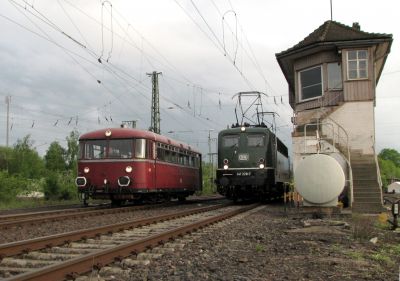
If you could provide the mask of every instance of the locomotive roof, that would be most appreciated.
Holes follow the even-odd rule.
[[[138,129],[130,128],[106,128],[82,134],[78,140],[91,140],[110,139],[114,139],[137,138],[142,138],[149,139],[178,147],[192,151],[197,153],[201,153],[197,150],[187,144],[172,139],[165,136],[160,135],[150,131]],[[108,138],[106,135],[106,131],[111,131],[111,134]]]
[[[243,132],[241,131],[241,127],[238,127],[230,128],[220,131],[220,135],[232,133],[238,133],[255,132],[266,132],[271,133],[271,131],[266,127],[259,127],[251,126],[247,127],[246,125],[245,130],[246,128],[245,132]]]

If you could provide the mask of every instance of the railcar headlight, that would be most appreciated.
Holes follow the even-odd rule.
[[[243,126],[241,128],[242,133],[243,132],[247,129]]]
[[[259,163],[259,168],[262,169],[264,168],[264,164],[262,162],[260,165]]]
[[[90,172],[90,171],[89,167],[85,167],[84,170],[85,175],[86,174]]]
[[[103,182],[105,185],[109,182],[108,181],[107,179],[104,179]]]
[[[222,167],[226,170],[229,168],[227,164],[226,164]]]
[[[131,173],[132,171],[132,167],[131,166],[127,166],[125,169],[125,170],[127,173]]]
[[[105,132],[105,136],[108,137],[110,137],[112,133],[111,130],[106,130]]]
[[[265,160],[262,158],[260,158],[259,161],[259,163],[264,163]]]

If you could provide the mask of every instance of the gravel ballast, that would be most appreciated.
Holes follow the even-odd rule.
[[[383,280],[398,280],[400,260],[398,245],[400,241],[399,235],[385,230],[379,234],[378,244],[374,244],[368,241],[358,241],[353,238],[352,225],[343,221],[320,219],[290,218],[283,216],[281,207],[275,206],[266,206],[261,210],[250,215],[208,230],[204,230],[203,234],[194,235],[195,239],[193,243],[188,243],[183,250],[165,254],[161,259],[153,260],[147,267],[139,266],[133,270],[129,280],[233,280],[237,281],[276,280]],[[382,257],[387,255],[388,259]],[[387,252],[383,254],[386,248]]]

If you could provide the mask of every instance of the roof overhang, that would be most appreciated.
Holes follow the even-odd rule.
[[[377,75],[376,76],[376,85],[378,82],[388,55],[390,52],[391,45],[393,40],[391,36],[386,37],[382,38],[355,40],[338,41],[328,42],[319,42],[298,48],[290,49],[276,54],[277,61],[289,85],[290,92],[294,93],[295,86],[294,81],[294,63],[297,59],[325,51],[338,51],[342,49],[358,47],[365,47],[376,46],[375,51],[375,59]]]

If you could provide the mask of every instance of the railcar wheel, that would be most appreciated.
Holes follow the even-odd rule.
[[[114,207],[120,207],[122,204],[123,200],[116,199],[112,199],[111,201],[111,205]]]

